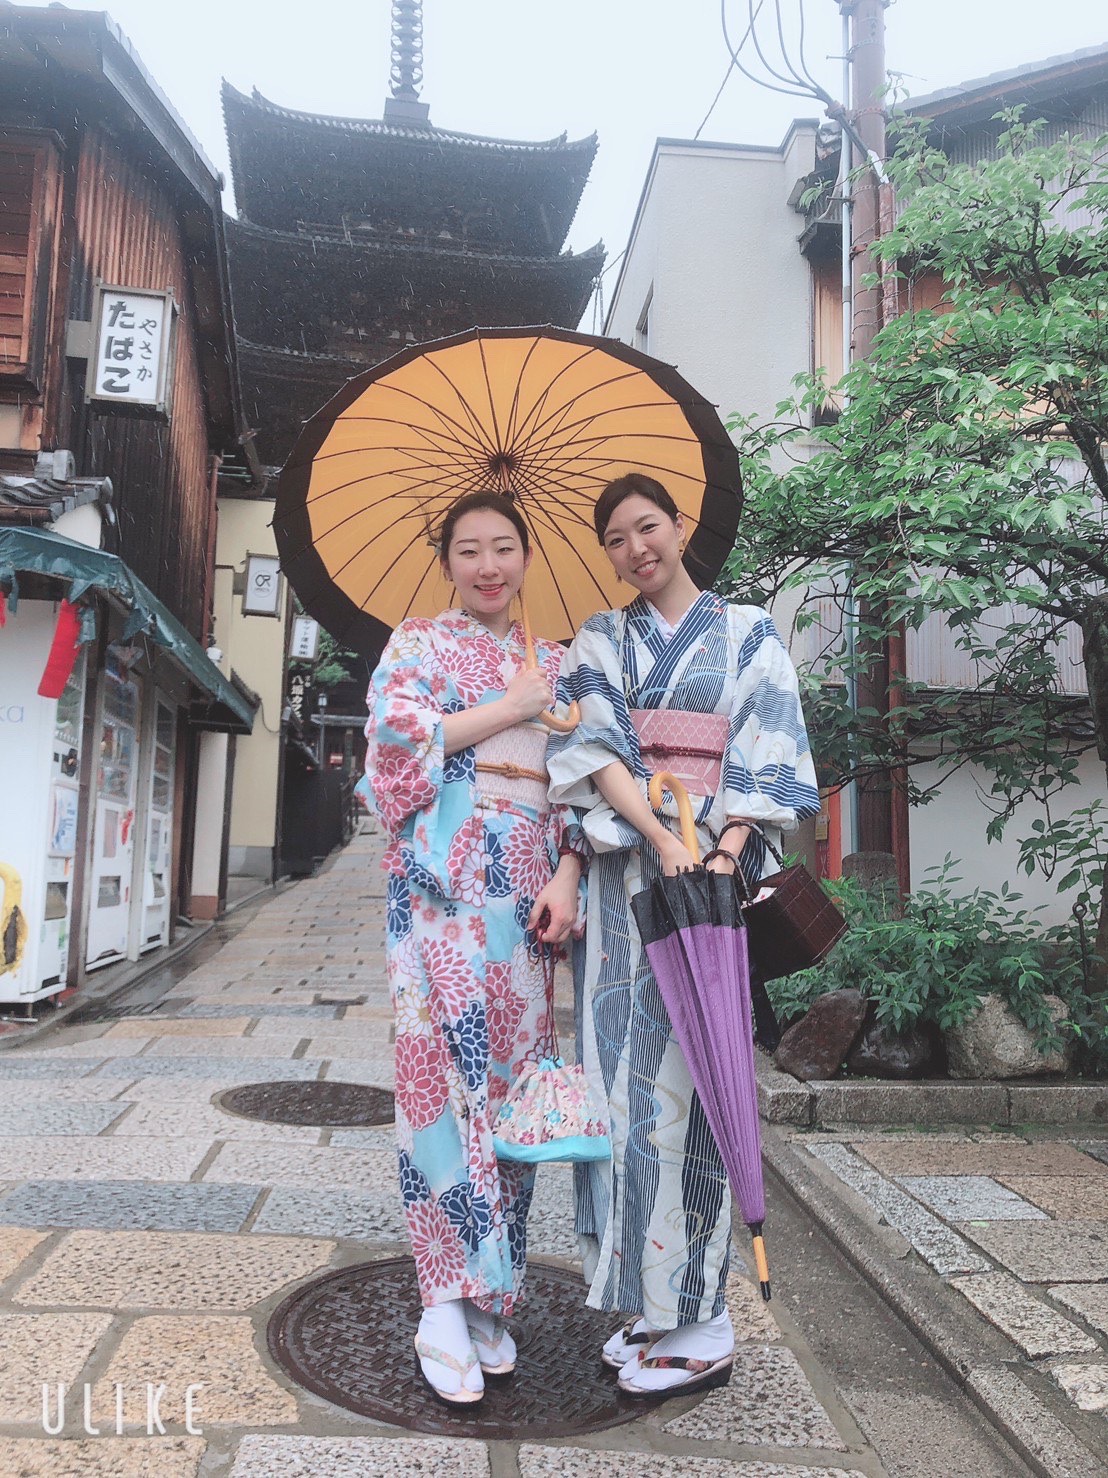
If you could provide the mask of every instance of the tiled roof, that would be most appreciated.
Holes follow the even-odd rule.
[[[244,109],[251,108],[276,120],[296,124],[302,124],[343,133],[405,139],[423,143],[443,143],[506,153],[561,153],[571,151],[594,152],[598,141],[595,133],[579,140],[569,141],[565,133],[548,140],[534,142],[502,139],[442,129],[429,124],[405,123],[372,119],[356,119],[285,108],[270,101],[255,88],[248,97],[224,80],[223,85],[224,109],[230,102]]]
[[[108,477],[60,479],[44,475],[27,476],[10,473],[0,473],[0,522],[39,523],[54,522],[64,514],[89,503],[98,503],[111,522],[115,520],[111,509],[113,490],[111,481]]]
[[[479,263],[494,267],[534,269],[548,268],[565,269],[571,263],[587,262],[595,268],[605,255],[603,243],[599,242],[579,253],[522,254],[464,246],[450,242],[419,239],[410,242],[396,236],[376,237],[357,231],[351,232],[320,225],[293,232],[258,225],[241,218],[227,221],[227,229],[233,240],[247,238],[289,248],[300,248],[314,256],[320,248],[350,257],[369,256],[397,256],[414,260],[422,259],[430,266],[439,266],[445,260]]]
[[[975,94],[997,92],[1011,83],[1014,89],[1034,82],[1037,78],[1059,72],[1074,73],[1095,69],[1097,62],[1108,68],[1108,43],[1024,64],[1018,67],[973,79],[917,97],[907,99],[903,108],[910,113],[927,113],[941,106],[971,101]]]

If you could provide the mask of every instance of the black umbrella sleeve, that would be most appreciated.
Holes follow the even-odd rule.
[[[632,899],[632,908],[644,945],[656,943],[678,931],[704,924],[735,929],[744,928],[741,900],[730,876],[698,868],[670,877],[662,877]]]

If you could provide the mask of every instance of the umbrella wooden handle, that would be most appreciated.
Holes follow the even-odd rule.
[[[574,701],[569,705],[565,718],[559,718],[551,709],[538,714],[539,719],[548,729],[558,733],[568,733],[573,731],[580,721],[580,711],[578,703]],[[526,604],[521,595],[521,614],[525,640],[526,664],[529,669],[537,670],[539,666],[537,655],[535,651],[529,616]]]
[[[670,772],[660,771],[652,775],[648,788],[649,801],[654,810],[660,810],[663,802],[663,789],[669,789],[677,803],[683,843],[696,863],[700,861],[695,819],[688,791],[679,779]]]

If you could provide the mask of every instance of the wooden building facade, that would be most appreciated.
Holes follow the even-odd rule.
[[[19,874],[28,939],[19,962],[0,960],[0,998],[30,1001],[82,978],[85,971],[169,942],[179,913],[188,913],[195,786],[202,732],[249,731],[253,711],[248,697],[209,658],[218,478],[224,457],[242,464],[244,439],[220,195],[222,181],[116,26],[104,13],[8,6],[0,30],[0,587],[10,614],[0,637],[0,670],[17,688],[18,721],[0,733],[0,756],[15,762],[24,749],[45,755],[34,797],[22,801],[35,842],[23,845],[19,867],[6,854],[21,850],[15,835],[0,840],[0,861]],[[80,622],[80,637],[61,697],[35,688],[45,657],[58,657],[67,618]],[[0,762],[0,794],[11,817],[20,778]],[[54,942],[46,954],[36,947],[41,930]]]

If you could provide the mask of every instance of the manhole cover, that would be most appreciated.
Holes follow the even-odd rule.
[[[320,1127],[364,1127],[389,1124],[394,1121],[394,1095],[381,1088],[338,1081],[278,1081],[243,1085],[222,1093],[214,1100],[221,1109],[246,1118],[284,1124]]]
[[[366,1264],[333,1272],[296,1291],[278,1307],[267,1326],[270,1354],[298,1384],[343,1409],[395,1426],[432,1433],[513,1440],[570,1436],[610,1427],[641,1416],[641,1408],[618,1392],[614,1376],[606,1373],[598,1355],[617,1318],[585,1308],[582,1278],[558,1269],[531,1264],[520,1314],[509,1322],[518,1346],[517,1370],[510,1379],[487,1381],[485,1398],[478,1407],[449,1408],[429,1392],[416,1368],[413,1340],[421,1308],[413,1261],[405,1258]]]

